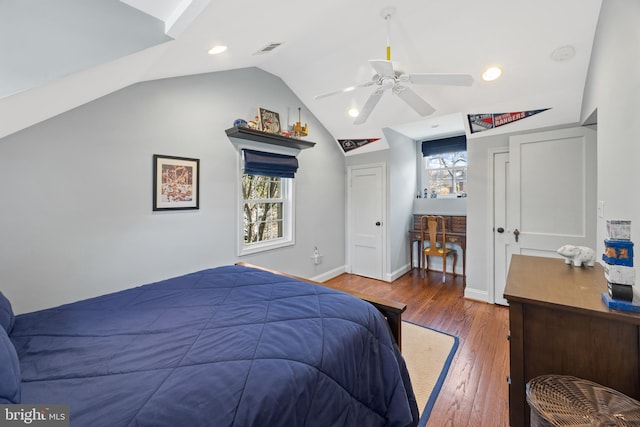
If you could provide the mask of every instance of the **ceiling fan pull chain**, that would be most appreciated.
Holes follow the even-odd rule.
[[[391,61],[391,55],[390,34],[390,29],[391,11],[389,11],[389,12],[385,17],[386,22],[387,20],[387,40],[386,53],[386,57],[387,61]]]

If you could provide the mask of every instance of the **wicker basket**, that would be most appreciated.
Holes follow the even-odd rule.
[[[526,391],[527,401],[531,410],[531,427],[564,426],[640,426],[640,402],[621,393],[593,382],[569,376],[553,375],[543,375],[533,379],[527,384]]]

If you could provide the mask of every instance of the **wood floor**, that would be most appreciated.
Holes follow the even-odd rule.
[[[446,282],[442,283],[442,273],[429,272],[423,278],[416,268],[392,283],[368,279],[360,276],[344,274],[327,282],[333,286],[357,291],[406,303],[407,307],[403,319],[454,335],[459,338],[459,346],[444,384],[437,399],[426,427],[504,427],[508,426],[508,386],[506,380],[508,373],[508,311],[506,307],[469,300],[463,297],[464,286],[461,277],[446,276]]]

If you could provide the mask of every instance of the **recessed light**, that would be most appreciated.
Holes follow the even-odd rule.
[[[353,108],[348,111],[349,116],[354,118],[358,117],[359,113],[359,110],[357,108]]]
[[[227,50],[227,46],[223,45],[217,45],[213,47],[207,52],[211,55],[214,55],[222,53],[226,51]]]
[[[492,66],[485,69],[485,70],[482,74],[482,79],[485,81],[493,81],[497,79],[501,76],[502,72],[501,68],[497,66]]]

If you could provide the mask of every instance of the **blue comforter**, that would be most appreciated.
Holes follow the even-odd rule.
[[[224,266],[46,310],[17,316],[11,336],[20,360],[23,403],[69,404],[72,426],[288,426],[408,426],[417,424],[417,408],[404,362],[380,313],[369,304],[344,293],[282,276],[242,266]]]

